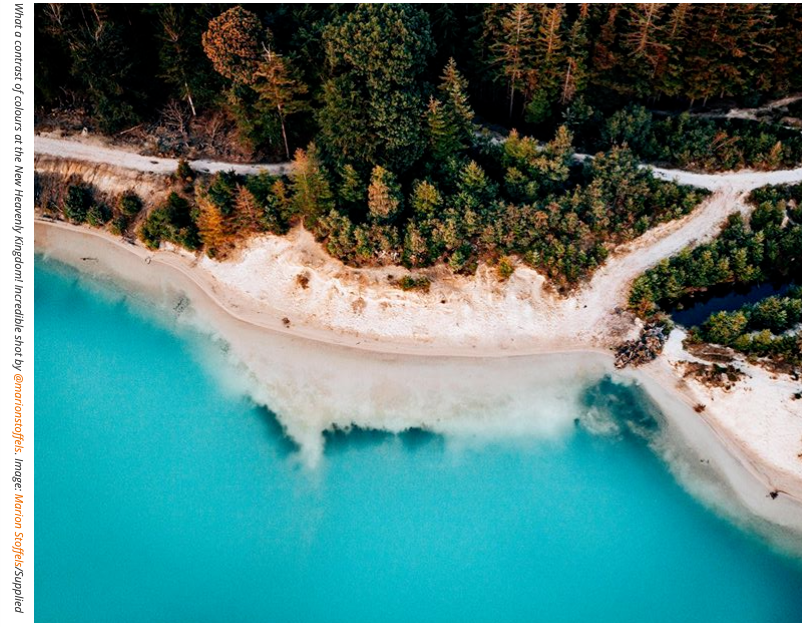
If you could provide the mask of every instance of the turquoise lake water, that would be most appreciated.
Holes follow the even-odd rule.
[[[134,309],[122,294],[87,282],[67,268],[36,260],[36,508],[35,619],[43,622],[228,621],[800,621],[802,604],[800,561],[782,557],[705,509],[677,485],[661,462],[638,436],[598,437],[578,428],[562,439],[517,445],[501,442],[467,449],[418,430],[401,435],[357,431],[330,437],[319,469],[305,470],[272,414],[224,389],[201,358],[200,338]],[[631,392],[605,381],[588,393],[596,404],[609,392],[624,399],[627,412],[642,412]]]

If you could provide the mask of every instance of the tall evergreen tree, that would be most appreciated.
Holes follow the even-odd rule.
[[[526,118],[529,122],[543,123],[552,113],[552,105],[559,99],[557,95],[561,87],[564,64],[564,43],[562,29],[563,12],[560,6],[549,7],[541,5],[533,9],[538,13],[537,20],[538,25],[532,45],[532,68],[529,72],[524,97]]]
[[[572,24],[565,41],[564,55],[565,59],[565,68],[560,89],[560,102],[564,105],[570,105],[577,94],[585,89],[588,79],[588,26],[587,22],[588,16],[588,4],[583,4],[579,15]]]
[[[327,215],[334,207],[333,197],[328,180],[319,161],[315,144],[310,144],[306,152],[302,149],[297,149],[293,161],[291,174],[293,191],[292,202],[293,209],[300,215],[304,217],[305,225],[312,228],[320,217]]]
[[[431,156],[436,164],[444,165],[449,158],[461,151],[464,147],[460,140],[460,136],[454,123],[452,116],[448,111],[446,105],[432,96],[429,100],[426,116],[428,141],[428,146]]]
[[[509,99],[509,117],[513,117],[516,90],[525,90],[532,61],[532,44],[535,31],[534,15],[530,5],[525,3],[516,3],[511,5],[496,5],[493,12],[490,16],[491,24],[488,29],[493,34],[490,46],[491,62],[500,70],[499,74],[507,86]],[[507,8],[505,15],[501,10],[502,6]]]
[[[234,210],[231,217],[232,231],[244,237],[257,232],[261,230],[262,222],[262,213],[261,208],[258,202],[251,192],[243,185],[238,185],[234,205]]]
[[[204,24],[208,23],[206,15],[210,8],[180,4],[157,4],[153,6],[155,18],[159,26],[157,33],[161,76],[173,89],[174,95],[187,103],[192,116],[196,116],[202,103],[208,103],[221,88],[221,84],[202,48],[200,34]]]
[[[428,59],[434,50],[427,14],[413,5],[399,4],[362,4],[326,28],[324,38],[330,77],[325,83],[323,95],[324,105],[318,116],[323,144],[332,160],[342,163],[348,162],[367,171],[377,163],[401,172],[409,168],[420,158],[425,146],[421,125],[421,112],[427,85],[422,76]]]
[[[221,257],[225,252],[229,241],[229,235],[224,218],[218,207],[205,195],[201,195],[197,200],[198,210],[197,225],[203,244],[204,249],[211,258]]]
[[[392,222],[403,208],[403,201],[401,189],[393,173],[380,166],[375,166],[372,171],[370,183],[368,189],[369,215],[379,223]]]
[[[259,62],[253,76],[253,89],[257,92],[260,102],[270,107],[278,117],[286,158],[290,160],[290,150],[285,123],[287,116],[307,108],[307,102],[303,98],[307,91],[306,85],[295,78],[287,61],[269,48],[265,46],[263,57]]]
[[[439,91],[449,117],[462,148],[467,148],[472,140],[474,131],[473,123],[474,113],[468,101],[467,89],[468,83],[458,70],[454,59],[450,58],[444,69],[439,86]]]

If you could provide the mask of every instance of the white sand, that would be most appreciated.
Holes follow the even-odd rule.
[[[686,334],[679,328],[671,334],[660,359],[643,368],[658,378],[676,375],[678,383],[677,388],[687,404],[704,405],[707,409],[701,414],[733,444],[740,457],[749,461],[773,487],[798,499],[802,499],[802,423],[801,416],[802,400],[794,399],[794,394],[801,391],[802,380],[796,380],[785,374],[776,374],[738,358],[731,364],[744,372],[745,378],[734,385],[731,390],[708,386],[691,377],[683,377],[683,362],[710,363],[689,354],[681,346]]]

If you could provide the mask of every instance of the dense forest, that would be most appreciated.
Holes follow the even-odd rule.
[[[704,193],[655,180],[639,160],[696,169],[777,168],[800,162],[800,132],[780,120],[728,120],[696,115],[707,105],[755,106],[800,90],[801,7],[783,4],[382,4],[368,5],[252,4],[36,5],[37,121],[38,127],[84,128],[146,144],[153,153],[185,158],[216,154],[219,158],[293,160],[291,177],[199,176],[181,161],[175,193],[144,219],[136,199],[104,198],[75,180],[66,192],[41,179],[38,187],[44,207],[71,220],[110,225],[118,233],[134,229],[152,247],[168,241],[215,256],[226,256],[244,237],[257,232],[285,233],[299,218],[337,258],[353,264],[397,263],[416,268],[446,261],[455,271],[472,271],[479,261],[493,262],[508,277],[515,257],[543,272],[564,290],[592,272],[614,245],[692,210]],[[573,157],[577,149],[597,154],[583,163]]]
[[[427,110],[450,58],[468,82],[472,108],[486,121],[548,139],[562,122],[576,135],[586,131],[598,141],[604,121],[631,103],[674,114],[693,106],[723,102],[749,107],[801,90],[801,4],[427,4],[415,5],[283,4],[209,4],[36,4],[36,103],[40,121],[54,111],[83,113],[82,121],[103,132],[120,132],[138,124],[159,124],[178,143],[202,144],[231,129],[255,155],[283,158],[316,138],[333,159],[370,162],[395,171],[415,164],[423,151]]]
[[[802,194],[800,185],[787,186],[768,186],[754,191],[748,201],[756,205],[747,223],[739,214],[733,214],[719,236],[710,243],[682,251],[679,255],[662,262],[638,278],[632,288],[629,303],[638,315],[650,319],[689,303],[692,295],[730,285],[744,286],[767,282],[801,284],[802,274]],[[784,297],[771,296],[735,311],[718,311],[691,332],[691,339],[728,346],[750,355],[780,359],[796,364],[800,363],[802,335],[793,331],[801,321],[802,308],[800,288],[794,288]]]

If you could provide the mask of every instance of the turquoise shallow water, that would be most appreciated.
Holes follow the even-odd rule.
[[[801,575],[799,561],[782,558],[705,509],[675,483],[664,465],[637,436],[599,437],[580,430],[560,440],[465,446],[420,431],[398,435],[357,431],[328,438],[324,461],[316,471],[301,469],[296,453],[271,414],[226,391],[201,361],[200,338],[174,330],[133,310],[121,294],[85,282],[67,269],[36,261],[36,621],[369,621],[373,620],[514,621],[797,621],[801,619]],[[629,392],[605,381],[589,393],[597,404],[610,392],[631,404],[627,412],[642,412]]]

